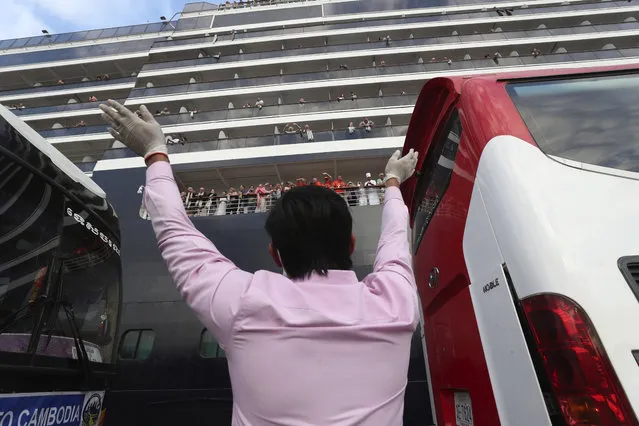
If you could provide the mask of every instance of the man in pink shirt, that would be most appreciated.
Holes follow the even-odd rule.
[[[283,268],[283,274],[261,271],[252,274],[239,269],[193,226],[186,214],[171,170],[162,129],[143,105],[135,114],[113,100],[101,107],[104,119],[111,123],[110,134],[144,158],[148,167],[144,196],[161,252],[176,285],[190,307],[223,347],[227,355],[233,391],[233,425],[332,425],[401,426],[411,340],[420,316],[407,234],[408,212],[399,190],[400,183],[414,173],[418,154],[412,151],[403,158],[397,150],[386,165],[385,194],[381,234],[373,271],[360,283],[352,269],[351,255],[355,244],[350,213],[346,204],[338,194],[324,187],[306,186],[292,189],[283,195],[268,217],[266,227],[272,241],[269,250],[276,264]]]

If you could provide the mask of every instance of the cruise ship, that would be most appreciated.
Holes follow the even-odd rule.
[[[240,267],[247,270],[274,269],[268,256],[263,214],[285,189],[302,181],[332,183],[352,207],[358,247],[354,255],[355,271],[361,276],[370,271],[378,238],[383,192],[376,182],[390,154],[402,146],[417,96],[425,82],[439,76],[469,76],[513,70],[588,67],[639,62],[639,6],[630,1],[574,0],[540,0],[492,2],[477,0],[365,0],[237,1],[216,4],[205,2],[187,3],[183,9],[154,23],[60,34],[47,33],[27,38],[0,41],[0,100],[106,190],[120,217],[124,266],[124,303],[120,331],[120,371],[110,401],[107,424],[230,424],[232,397],[224,353],[181,301],[161,260],[143,203],[144,162],[110,135],[100,117],[99,103],[114,98],[134,110],[144,103],[163,126],[175,174],[194,224]],[[420,332],[414,338],[404,416],[405,425],[434,424]]]

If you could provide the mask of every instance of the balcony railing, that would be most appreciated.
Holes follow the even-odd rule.
[[[308,55],[313,55],[329,53],[338,53],[362,51],[391,47],[394,49],[387,51],[389,55],[402,53],[395,51],[395,48],[421,46],[426,50],[431,47],[446,44],[457,44],[481,41],[522,40],[525,44],[527,37],[558,36],[570,34],[597,33],[597,32],[631,30],[639,28],[639,22],[620,22],[612,24],[586,25],[581,26],[540,29],[533,29],[526,31],[497,32],[485,34],[462,35],[400,40],[392,40],[388,46],[385,41],[374,41],[367,43],[361,43],[342,45],[335,45],[305,48],[277,50],[271,51],[230,55],[223,55],[219,60],[212,57],[188,60],[173,61],[147,64],[143,67],[143,71],[188,67],[212,64],[289,57],[293,58]],[[461,45],[457,50],[464,49]],[[345,57],[344,61],[349,62]]]
[[[76,83],[45,86],[33,87],[4,91],[0,92],[0,97],[5,97],[23,94],[42,93],[47,93],[48,95],[55,96],[57,91],[82,88],[88,88],[130,83],[136,82],[136,77],[127,77],[123,78],[106,80],[94,80]]]
[[[454,25],[454,21],[460,19],[470,19],[493,18],[497,16],[494,10],[459,12],[452,11],[446,14],[425,15],[400,18],[374,19],[359,20],[354,21],[321,25],[311,25],[287,26],[283,30],[282,28],[267,30],[254,30],[247,32],[237,32],[233,35],[228,33],[217,35],[217,41],[244,40],[250,41],[251,38],[276,36],[356,28],[367,28],[377,26],[404,25],[414,23],[441,22],[452,21],[450,25]],[[589,1],[578,4],[572,3],[565,5],[550,6],[530,4],[527,9],[516,9],[515,16],[543,13],[560,13],[565,11],[594,10],[599,9],[599,1]],[[213,43],[213,37],[200,37],[198,38],[187,38],[155,42],[153,48],[159,48],[188,45],[199,43]],[[628,1],[605,2],[606,9],[611,9],[628,6]],[[330,15],[330,7],[346,6],[351,7],[357,3],[348,3],[341,4],[337,3],[324,6],[326,15]]]
[[[86,110],[98,109],[98,105],[105,101],[96,101],[94,102],[89,102],[70,104],[37,107],[15,110],[13,111],[16,115],[21,116],[38,115],[40,114],[57,113]],[[116,99],[119,103],[124,103],[127,99]]]
[[[217,140],[202,142],[187,142],[183,145],[179,144],[171,145],[167,147],[170,154],[244,148],[304,143],[310,143],[340,141],[375,138],[396,137],[405,137],[408,126],[401,125],[399,126],[384,126],[376,127],[368,131],[358,128],[352,134],[346,129],[333,131],[325,130],[313,131],[315,141],[309,142],[304,135],[293,134],[268,135],[257,137],[237,138]],[[102,159],[115,159],[137,157],[137,155],[127,148],[112,148],[104,152]]]
[[[265,106],[261,109],[255,108],[241,108],[199,112],[191,117],[190,113],[175,114],[168,116],[155,116],[156,120],[163,126],[225,121],[260,117],[279,116],[285,121],[286,115],[345,110],[355,110],[369,108],[374,108],[408,106],[414,106],[417,96],[395,96],[372,98],[364,98],[353,101],[349,99],[341,101],[332,101],[269,106]],[[106,133],[109,128],[105,125],[55,129],[39,131],[44,138],[74,136],[85,134]],[[358,120],[364,117],[353,117],[353,121]],[[92,103],[96,108],[99,103]]]
[[[638,48],[631,48],[583,51],[571,53],[561,53],[545,54],[535,57],[531,56],[530,52],[514,47],[503,50],[503,57],[497,63],[492,59],[477,59],[455,60],[449,65],[444,62],[429,62],[429,58],[423,58],[426,62],[422,64],[411,63],[407,64],[359,68],[344,70],[328,71],[227,80],[221,81],[148,88],[138,88],[132,90],[129,99],[166,95],[174,95],[226,89],[309,82],[316,81],[338,80],[351,78],[406,74],[417,74],[437,72],[446,72],[452,70],[466,70],[506,66],[529,65],[551,63],[609,59],[639,56]],[[522,56],[507,56],[515,51]]]
[[[283,194],[279,191],[274,190],[265,195],[259,196],[253,193],[243,194],[236,193],[232,195],[206,194],[200,199],[194,194],[183,199],[184,207],[188,216],[198,217],[236,215],[260,213],[268,213]],[[364,186],[360,182],[360,186],[352,186],[336,189],[336,194],[341,195],[349,207],[355,207],[380,206],[384,202],[385,186]],[[140,217],[147,220],[151,219],[143,204],[140,209]]]

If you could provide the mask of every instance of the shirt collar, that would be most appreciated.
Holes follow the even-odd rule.
[[[312,274],[309,278],[300,281],[310,282],[314,282],[324,284],[346,285],[358,283],[359,281],[354,271],[350,270],[328,270],[327,274],[326,276],[322,276],[314,272]]]

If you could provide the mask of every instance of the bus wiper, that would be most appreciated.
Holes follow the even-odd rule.
[[[12,327],[18,323],[32,316],[34,314],[30,311],[25,313],[24,312],[30,309],[42,305],[46,305],[54,302],[45,295],[41,295],[32,301],[26,304],[19,309],[10,316],[0,327],[0,334],[4,334],[6,332]]]
[[[89,358],[87,354],[83,339],[82,339],[80,331],[75,321],[75,314],[73,308],[72,303],[67,301],[60,301],[60,305],[63,309],[67,318],[76,349],[78,360],[87,379],[90,378],[91,372],[91,366]]]

